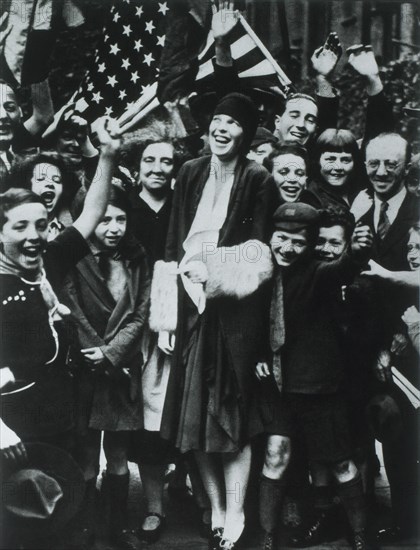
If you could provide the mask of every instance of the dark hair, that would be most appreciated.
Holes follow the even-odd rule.
[[[305,148],[299,145],[291,144],[293,145],[274,145],[272,151],[264,161],[263,165],[271,174],[274,166],[274,161],[277,157],[289,154],[294,155],[300,157],[304,160],[306,169],[308,173],[308,156],[307,152]]]
[[[328,128],[322,132],[316,141],[314,149],[313,159],[314,163],[313,167],[313,173],[316,179],[324,181],[320,173],[320,158],[322,154],[328,152],[347,153],[352,155],[354,166],[345,189],[350,191],[351,195],[354,195],[367,186],[368,182],[364,164],[362,158],[362,154],[359,148],[355,137],[350,130],[333,128]]]
[[[110,187],[109,195],[107,205],[111,205],[122,210],[128,214],[131,209],[131,205],[127,193],[123,189],[116,185],[112,184]]]
[[[171,138],[167,136],[162,136],[162,138],[149,139],[143,140],[136,137],[125,142],[122,148],[121,157],[123,164],[133,173],[137,173],[139,170],[139,166],[145,149],[150,145],[161,143],[166,143],[172,145],[173,149],[174,171],[173,177],[176,177],[178,171],[184,161],[186,154],[185,149],[179,140]]]
[[[349,210],[339,205],[331,204],[321,211],[320,224],[318,226],[328,228],[332,227],[336,225],[342,226],[344,229],[346,241],[349,241],[353,233],[356,224],[354,216]]]
[[[25,204],[36,203],[43,204],[41,205],[45,206],[40,196],[27,189],[17,188],[10,188],[4,193],[0,194],[0,229],[2,229],[7,220],[7,212],[18,206]]]
[[[45,151],[32,155],[19,160],[12,168],[9,177],[9,183],[11,187],[21,187],[30,190],[32,186],[31,181],[34,169],[38,164],[47,163],[59,168],[62,178],[63,192],[57,205],[57,210],[64,206],[69,206],[81,186],[80,182],[66,159],[61,155],[53,151]]]
[[[313,102],[318,108],[318,105],[314,97],[310,96],[310,95],[298,92],[294,93],[292,93],[288,95],[286,99],[281,103],[277,103],[278,107],[276,110],[276,114],[281,117],[284,113],[286,109],[287,103],[292,100],[298,99],[302,99],[307,100]]]
[[[414,232],[420,235],[420,222],[416,222],[410,227],[409,231],[409,235],[413,232]]]

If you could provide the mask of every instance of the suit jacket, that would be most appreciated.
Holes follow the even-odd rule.
[[[409,270],[406,247],[408,240],[408,232],[415,222],[419,220],[419,206],[417,198],[408,192],[399,210],[396,218],[392,224],[385,238],[381,241],[377,235],[374,226],[374,204],[360,220],[362,223],[370,226],[374,237],[374,244],[372,252],[372,258],[385,268],[394,271],[405,270]]]
[[[419,218],[418,199],[408,192],[395,219],[384,239],[380,240],[374,228],[374,204],[360,220],[364,224],[369,225],[374,236],[374,242],[371,257],[383,267],[392,271],[408,271],[407,253],[408,231]],[[389,348],[394,333],[400,325],[400,318],[406,308],[411,304],[411,291],[379,280],[375,280],[368,288],[373,301],[373,309],[371,313],[376,317],[375,323],[382,325],[379,330],[382,335],[379,339],[380,347]]]

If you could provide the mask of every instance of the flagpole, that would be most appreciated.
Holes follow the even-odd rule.
[[[120,127],[121,133],[124,133],[131,129],[138,122],[142,119],[150,112],[157,107],[160,103],[157,97],[156,97],[135,116],[130,120],[125,123],[126,124],[121,125],[121,120],[122,116],[118,121],[121,126]]]
[[[256,34],[252,28],[243,16],[239,12],[239,19],[246,31],[260,49],[266,58],[272,65],[284,86],[288,86],[292,83],[290,80],[278,64],[273,57],[266,47]]]

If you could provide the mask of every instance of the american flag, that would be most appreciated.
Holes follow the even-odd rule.
[[[289,91],[292,83],[243,17],[239,14],[239,20],[229,34],[229,39],[232,57],[235,61],[235,65],[244,87],[270,89],[285,97]],[[215,54],[214,39],[210,30],[204,50],[198,55],[199,65],[196,80],[197,84],[207,86],[213,77],[214,70],[212,60]]]
[[[103,37],[95,53],[94,60],[72,101],[76,103],[76,107],[90,123],[102,116],[110,116],[127,120],[141,98],[153,99],[155,95],[161,54],[165,41],[166,24],[170,16],[170,9],[167,1],[143,0],[119,0],[113,4],[103,30]]]

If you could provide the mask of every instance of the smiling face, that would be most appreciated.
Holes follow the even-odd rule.
[[[316,130],[317,124],[318,109],[316,104],[311,100],[303,98],[293,98],[287,101],[286,107],[284,112],[281,116],[277,115],[275,119],[275,126],[276,134],[281,143],[289,144],[290,143],[296,143],[301,145],[305,145],[310,137],[314,135]]]
[[[153,193],[160,193],[167,192],[170,188],[172,178],[174,169],[174,149],[171,143],[160,142],[148,145],[144,150],[141,158],[139,174],[138,180],[142,187]]]
[[[371,183],[378,198],[382,200],[387,200],[397,194],[404,187],[404,179],[407,173],[406,158],[406,143],[404,139],[396,135],[386,135],[377,137],[369,142],[366,148],[366,167],[368,176]]]
[[[63,191],[62,176],[59,168],[49,163],[41,163],[34,166],[33,173],[31,180],[31,187],[32,191],[41,197],[45,203],[49,214],[51,215],[56,207],[62,195]]]
[[[286,202],[296,202],[306,185],[307,178],[306,173],[306,163],[302,157],[292,154],[285,154],[277,157],[273,158],[273,163],[272,174],[282,199]]]
[[[345,228],[340,225],[335,225],[331,227],[321,227],[319,230],[319,234],[316,247],[316,254],[319,259],[325,261],[332,261],[338,259],[344,251],[347,245],[345,232]]]
[[[123,236],[125,235],[127,226],[127,217],[126,212],[119,208],[112,205],[108,205],[106,212],[100,223],[97,225],[92,239],[94,243],[100,250],[115,249],[119,244]]]
[[[0,84],[0,150],[6,150],[9,148],[15,132],[21,120],[21,111],[17,103],[16,97],[12,89],[7,84]]]
[[[351,153],[339,152],[328,152],[328,151],[321,154],[320,161],[320,171],[321,175],[328,184],[335,187],[342,187],[347,183],[350,175],[354,167],[354,160]]]
[[[415,230],[411,230],[409,235],[409,239],[407,249],[407,259],[411,270],[415,271],[420,270],[420,236],[419,232]]]
[[[57,139],[56,148],[57,152],[64,155],[68,159],[71,164],[76,166],[80,165],[83,159],[82,151],[79,142],[85,138],[83,132],[78,132],[74,127],[69,124],[64,126]]]
[[[4,255],[12,262],[20,268],[26,270],[36,270],[40,268],[42,260],[42,253],[47,242],[48,228],[48,222],[47,211],[44,205],[37,203],[26,203],[15,207],[6,212],[6,220],[0,233],[0,240],[2,244]]]
[[[242,144],[244,132],[242,126],[233,118],[227,115],[221,114],[217,114],[213,118],[210,124],[209,131],[209,145],[212,153],[217,156],[220,160],[228,161],[233,159],[238,156]]]
[[[276,230],[273,234],[270,242],[271,250],[276,262],[279,266],[286,267],[291,265],[308,250],[309,245],[308,240],[308,233],[306,229],[303,229],[294,231]]]

